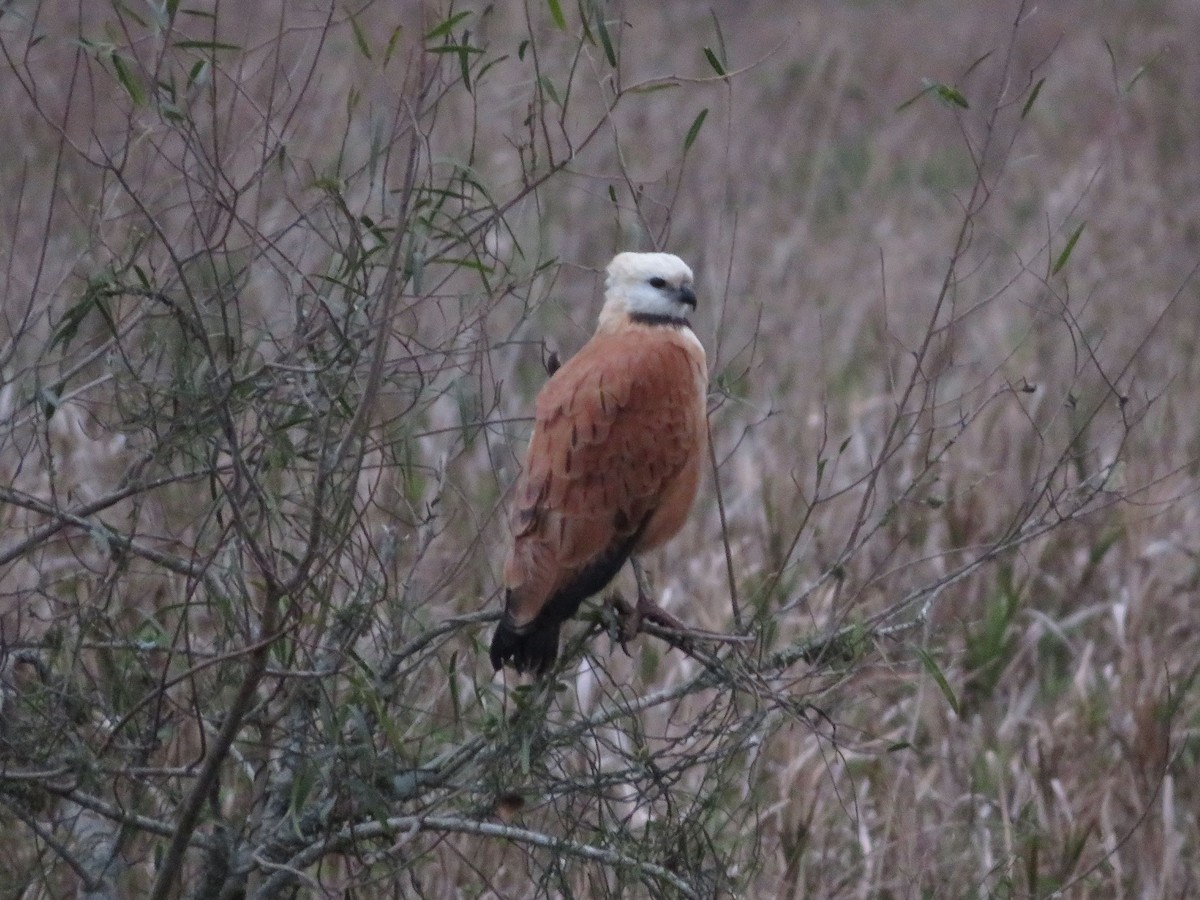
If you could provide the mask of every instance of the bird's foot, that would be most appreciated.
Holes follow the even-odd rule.
[[[652,599],[653,591],[648,574],[637,560],[633,558],[632,565],[638,588],[637,604],[632,606],[621,594],[614,591],[608,595],[608,603],[615,612],[617,620],[613,640],[629,655],[628,643],[642,631],[646,622],[676,633],[676,636],[664,636],[672,645],[684,648],[690,645],[691,640],[736,644],[753,643],[754,637],[750,635],[731,635],[699,629],[689,626],[665,610]]]
[[[605,604],[612,612],[611,626],[609,631],[610,641],[619,644],[626,655],[631,657],[628,647],[628,643],[637,633],[640,628],[640,616],[633,624],[633,630],[630,629],[630,623],[637,615],[635,607],[630,605],[620,593],[614,590],[605,595]]]
[[[652,599],[654,592],[650,579],[649,574],[636,557],[631,557],[630,564],[635,577],[638,592],[636,605],[633,609],[628,611],[622,624],[623,630],[623,641],[632,640],[641,630],[643,621],[649,615],[649,621],[657,621],[656,615],[666,613]]]
[[[628,645],[643,629],[643,623],[647,622],[685,633],[693,631],[689,627],[661,607],[649,597],[639,592],[637,604],[630,604],[622,595],[615,593],[610,596],[610,602],[617,616],[617,628],[615,640],[629,656]]]
[[[622,599],[623,605],[619,626],[619,640],[623,650],[629,655],[627,644],[631,641],[640,633],[644,614],[640,595],[637,604],[632,607]]]

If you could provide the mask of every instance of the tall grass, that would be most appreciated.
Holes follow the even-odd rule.
[[[780,896],[1186,896],[1200,873],[1187,848],[1195,843],[1197,421],[1195,128],[1185,98],[1200,69],[1187,37],[1200,23],[1183,0],[1130,10],[978,4],[568,4],[528,0],[522,5],[230,6],[11,4],[0,17],[4,141],[0,345],[0,814],[0,896]],[[524,683],[492,674],[483,649],[498,612],[506,488],[514,481],[547,353],[571,354],[593,329],[603,265],[616,250],[658,248],[681,254],[698,273],[698,332],[709,351],[714,464],[690,523],[655,563],[662,604],[695,627],[741,633],[752,642],[708,647],[654,627],[622,655],[600,603],[585,607],[550,680]]]

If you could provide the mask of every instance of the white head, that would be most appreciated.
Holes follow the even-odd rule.
[[[600,317],[600,325],[613,324],[623,318],[641,316],[686,323],[687,315],[696,308],[692,270],[679,258],[671,254],[623,252],[614,257],[607,268],[606,299]]]

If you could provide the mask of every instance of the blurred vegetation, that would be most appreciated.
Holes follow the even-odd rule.
[[[1200,131],[1185,101],[1200,72],[1200,13],[1189,4],[793,4],[562,2],[211,6],[17,2],[0,9],[0,186],[0,836],[0,897],[1051,896],[1184,896],[1196,881],[1197,633],[1197,292]],[[568,356],[591,334],[607,259],[621,249],[665,249],[685,257],[699,276],[698,333],[709,352],[714,463],[688,527],[656,560],[663,605],[698,628],[743,634],[747,643],[703,646],[656,628],[620,654],[600,603],[585,606],[551,678],[531,684],[492,674],[483,648],[498,613],[506,490],[515,478],[548,353]]]

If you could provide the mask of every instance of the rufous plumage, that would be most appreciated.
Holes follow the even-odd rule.
[[[504,568],[505,610],[491,642],[490,658],[496,670],[509,662],[522,672],[544,673],[557,658],[560,629],[586,598],[603,590],[628,559],[661,546],[682,528],[696,496],[707,445],[706,405],[707,371],[705,354],[686,317],[696,306],[692,272],[680,258],[666,253],[619,253],[608,266],[605,301],[594,336],[550,377],[537,398],[534,424],[523,471],[514,489],[510,518],[512,545]]]

